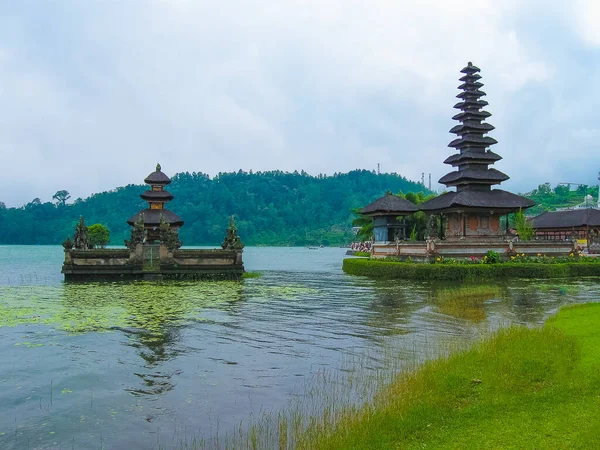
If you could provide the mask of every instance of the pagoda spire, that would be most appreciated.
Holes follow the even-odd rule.
[[[487,94],[479,89],[484,86],[480,81],[479,68],[470,62],[461,71],[464,75],[459,79],[462,83],[458,88],[462,91],[457,96],[461,101],[453,107],[461,111],[452,118],[460,123],[452,128],[449,132],[458,135],[448,146],[454,148],[460,152],[447,158],[444,162],[459,170],[448,173],[438,181],[448,187],[456,185],[457,191],[468,190],[490,190],[492,185],[498,184],[510,178],[505,174],[488,166],[501,159],[499,155],[489,150],[488,147],[497,143],[495,139],[485,135],[494,129],[494,126],[484,121],[492,114],[482,109],[488,105],[487,101],[480,99]]]
[[[147,232],[147,236],[149,241],[159,240],[159,232],[161,224],[164,222],[175,230],[184,225],[183,220],[176,214],[166,208],[165,205],[173,199],[173,195],[165,189],[165,186],[171,183],[170,178],[162,172],[160,164],[157,164],[155,172],[153,172],[145,178],[144,182],[150,185],[150,189],[143,192],[139,197],[148,202],[148,207],[130,217],[127,221],[131,226],[135,226],[135,223],[143,219],[143,225]]]

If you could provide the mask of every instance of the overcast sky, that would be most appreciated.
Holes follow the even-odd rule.
[[[431,173],[434,183],[452,168],[441,162],[452,153],[449,144],[460,69],[470,61],[480,67],[494,130],[490,135],[500,142],[492,149],[505,158],[494,166],[512,177],[502,188],[524,193],[546,181],[596,184],[600,163],[598,144],[600,133],[600,1],[452,0],[296,0],[173,0],[69,1],[0,1],[0,151],[3,174],[0,180],[0,200],[11,206],[20,206],[36,197],[48,202],[57,190],[68,189],[73,199],[143,180],[159,161],[168,175],[183,171],[214,173],[237,170],[305,170],[312,174],[342,172],[362,168],[396,172],[418,181],[422,172]]]

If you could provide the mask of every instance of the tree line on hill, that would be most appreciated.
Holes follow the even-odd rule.
[[[598,201],[598,186],[559,184],[553,188],[550,183],[544,183],[525,195],[536,202],[537,205],[527,210],[527,216],[533,216],[538,215],[546,211],[552,211],[558,209],[572,207],[584,203],[586,195],[591,195],[593,205],[596,205]]]
[[[361,208],[384,194],[387,190],[431,194],[419,183],[412,182],[397,174],[379,174],[366,170],[357,170],[346,173],[312,176],[303,171],[290,173],[281,171],[240,172],[220,173],[212,178],[202,173],[179,173],[172,177],[172,183],[166,187],[176,198],[166,206],[182,217],[185,222],[179,233],[184,245],[219,245],[223,240],[230,216],[234,215],[241,239],[247,245],[341,245],[350,243],[354,238],[352,231],[353,209]],[[148,186],[131,184],[69,203],[70,195],[67,190],[58,191],[53,198],[55,202],[41,202],[38,197],[20,208],[6,208],[0,201],[0,244],[60,244],[72,233],[81,215],[87,224],[99,223],[109,227],[112,245],[123,245],[124,240],[129,238],[130,228],[125,221],[132,215],[148,205],[139,196]]]

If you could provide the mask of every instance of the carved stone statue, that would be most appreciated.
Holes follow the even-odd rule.
[[[235,224],[234,218],[232,215],[230,218],[230,222],[229,226],[226,231],[226,235],[224,241],[221,245],[222,248],[226,250],[240,250],[244,248],[244,244],[241,241],[237,233],[237,228]]]
[[[71,250],[73,247],[73,243],[71,240],[71,239],[69,235],[64,242],[62,244],[65,250]]]
[[[74,248],[82,250],[90,249],[91,247],[88,240],[88,231],[87,227],[84,222],[83,216],[80,216],[79,221],[75,228],[75,232],[73,240],[74,242]]]
[[[429,239],[434,239],[438,237],[438,219],[435,215],[430,215],[428,223],[428,235]]]
[[[160,240],[161,244],[165,245],[169,251],[173,251],[181,247],[182,243],[179,239],[178,233],[175,229],[171,228],[170,224],[164,220],[164,218],[161,213],[160,222],[160,227],[159,232]]]

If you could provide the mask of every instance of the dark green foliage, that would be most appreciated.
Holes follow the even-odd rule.
[[[321,244],[338,245],[351,242],[354,237],[351,230],[353,216],[350,209],[361,207],[381,196],[388,190],[408,192],[422,190],[422,186],[396,174],[376,174],[365,169],[329,176],[311,176],[303,172],[288,173],[280,171],[252,173],[245,172],[221,173],[213,178],[201,173],[183,173],[173,176],[168,189],[176,198],[166,206],[184,219],[185,225],[179,230],[180,238],[188,245],[216,245],[222,242],[224,229],[231,215],[235,214],[238,230],[246,245],[316,245]],[[0,210],[0,244],[60,244],[72,231],[80,214],[91,223],[104,223],[111,231],[111,243],[120,244],[130,236],[130,227],[125,220],[148,205],[139,196],[148,186],[129,185],[106,192],[95,194],[84,200],[78,199],[64,207],[58,207],[52,203],[32,202],[23,207]]]
[[[352,227],[360,227],[356,235],[355,240],[363,242],[365,241],[369,241],[372,239],[374,231],[373,221],[372,217],[366,216],[360,213],[362,208],[356,208],[351,211],[355,214],[359,216],[352,220]]]
[[[600,264],[592,262],[547,264],[531,263],[509,264],[428,264],[393,262],[382,260],[370,260],[358,258],[344,259],[343,270],[347,273],[354,275],[360,275],[378,278],[421,280],[488,280],[500,278],[553,278],[591,276],[600,276]]]
[[[161,244],[165,245],[169,251],[173,251],[178,249],[183,245],[179,239],[178,233],[176,230],[172,229],[169,223],[165,221],[163,216],[161,214],[159,235]]]
[[[495,264],[500,262],[500,255],[496,252],[492,250],[489,250],[486,254],[484,258],[484,262],[488,264]]]
[[[66,201],[71,197],[68,191],[64,190],[61,190],[56,192],[52,198],[57,201],[57,205],[61,206],[65,206],[66,205]]]
[[[534,216],[540,214],[545,211],[555,210],[561,208],[572,206],[583,203],[586,195],[592,195],[594,203],[598,198],[598,186],[588,186],[582,185],[578,186],[576,190],[570,190],[568,186],[557,186],[553,189],[549,182],[541,185],[529,193],[524,195],[536,202],[537,205],[527,210],[528,215]]]
[[[535,233],[530,222],[527,219],[521,208],[515,215],[515,227],[520,240],[525,241],[529,241],[534,237]]]
[[[88,229],[88,236],[89,244],[91,248],[105,248],[110,241],[110,230],[105,226],[101,224],[92,224]]]
[[[134,226],[130,230],[130,240],[124,240],[125,246],[131,250],[134,251],[137,245],[143,243],[145,237],[144,220],[144,215],[140,214],[138,221],[134,222]]]

